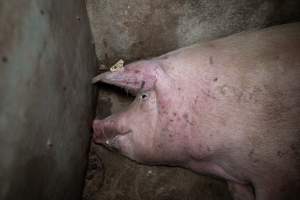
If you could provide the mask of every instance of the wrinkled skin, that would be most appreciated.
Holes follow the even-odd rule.
[[[263,200],[294,199],[300,195],[300,160],[299,156],[300,134],[300,23],[295,23],[270,28],[255,32],[236,34],[232,36],[181,49],[150,60],[136,62],[125,66],[124,70],[117,72],[107,72],[101,75],[101,81],[124,88],[137,97],[127,111],[110,116],[102,120],[96,119],[93,124],[94,132],[94,141],[117,149],[123,154],[132,159],[145,164],[160,164],[180,166],[202,174],[209,174],[223,178],[228,181],[229,188],[235,199]]]

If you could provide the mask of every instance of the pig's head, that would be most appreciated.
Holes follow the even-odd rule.
[[[123,154],[130,158],[139,162],[148,163],[164,163],[171,159],[173,161],[180,160],[179,156],[182,152],[175,152],[179,149],[175,143],[176,139],[172,138],[172,141],[166,141],[166,135],[173,137],[174,132],[168,128],[166,112],[168,106],[172,108],[172,101],[170,91],[172,91],[173,83],[172,79],[167,75],[159,63],[151,61],[140,61],[126,66],[123,70],[115,72],[107,72],[102,74],[100,81],[124,88],[137,97],[126,111],[112,115],[102,120],[96,119],[93,124],[94,133],[93,137],[95,142],[118,150]]]

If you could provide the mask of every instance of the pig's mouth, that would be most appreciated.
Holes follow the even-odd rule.
[[[121,148],[120,147],[120,139],[119,141],[120,136],[128,134],[129,134],[133,131],[128,131],[126,132],[118,134],[120,135],[116,135],[108,137],[107,138],[104,134],[100,140],[98,136],[94,134],[93,137],[94,142],[102,145],[108,149],[112,151],[116,151],[119,152]]]
[[[100,143],[107,148],[112,151],[119,151],[120,149],[120,147],[118,141],[119,136],[113,136],[115,137],[105,140],[105,142],[104,143]]]
[[[118,139],[119,136],[128,134],[132,132],[133,131],[129,130],[128,131],[120,133],[110,133],[106,132],[105,134],[104,130],[101,135],[99,134],[97,133],[99,132],[94,132],[93,139],[96,143],[104,144],[108,145],[113,143],[114,141]]]

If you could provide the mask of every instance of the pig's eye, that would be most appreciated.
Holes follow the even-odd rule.
[[[144,93],[142,94],[141,94],[140,98],[143,100],[147,100],[149,96],[148,94]]]

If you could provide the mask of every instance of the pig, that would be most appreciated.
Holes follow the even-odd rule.
[[[134,62],[117,71],[100,74],[100,81],[123,88],[135,96],[134,100],[127,110],[122,112],[113,114],[104,119],[95,119],[93,123],[93,138],[95,142],[116,149],[129,158],[143,164],[177,166],[189,169],[197,173],[215,176],[226,180],[234,200],[271,200],[294,199],[300,198],[300,158],[299,154],[300,138],[300,23],[292,23],[267,28],[257,31],[249,31],[236,34],[223,38],[196,44],[151,59]]]

